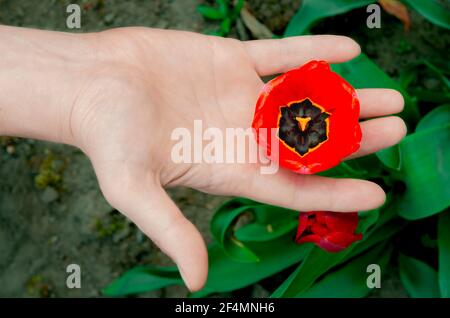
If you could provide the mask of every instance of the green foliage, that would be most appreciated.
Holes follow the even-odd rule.
[[[439,267],[439,284],[441,295],[446,298],[450,298],[450,238],[450,211],[448,211],[439,215],[438,232],[438,243],[439,253],[438,257]]]
[[[231,213],[235,210],[261,210],[257,213],[260,218],[246,226],[236,230],[235,235],[245,247],[251,250],[259,258],[252,261],[232,258],[225,251],[224,246],[215,242],[208,247],[209,263],[209,274],[207,283],[203,290],[194,294],[193,297],[201,297],[212,293],[232,291],[250,285],[279,272],[301,261],[311,249],[310,244],[300,245],[294,243],[292,231],[283,234],[282,231],[275,231],[275,235],[267,234],[267,228],[281,213],[292,214],[292,211],[265,205],[244,199],[235,199],[228,205],[223,206],[217,211],[224,211],[224,209]],[[140,270],[136,272],[132,269],[121,276],[104,290],[110,296],[123,296],[141,292],[136,290],[132,285],[136,275],[145,275],[145,270]],[[146,291],[161,288],[158,280],[149,280],[155,284],[146,284]],[[285,217],[284,225],[292,224],[292,218]],[[181,281],[164,281],[167,285],[176,284],[181,284]],[[154,275],[153,266],[142,267],[149,270]],[[222,226],[229,227],[233,224],[225,225],[225,222]],[[109,288],[112,286],[120,286],[120,288]],[[267,214],[265,220],[263,214]]]
[[[429,21],[443,28],[450,29],[450,11],[437,1],[433,0],[432,1],[416,0],[403,0],[406,4],[415,10],[419,13]]]
[[[284,34],[286,36],[293,36],[307,33],[312,26],[319,21],[324,18],[333,16],[347,12],[351,10],[365,6],[375,2],[375,0],[336,0],[332,1],[326,0],[303,0],[301,6],[290,22]]]
[[[417,219],[424,218],[442,211],[450,205],[450,172],[447,167],[450,167],[450,150],[448,146],[446,148],[442,145],[449,145],[450,139],[450,122],[442,127],[432,128],[417,132],[406,137],[399,145],[399,150],[402,161],[400,170],[402,179],[406,185],[406,192],[400,197],[399,208],[399,214],[407,219]]]
[[[405,99],[405,109],[400,115],[407,123],[409,135],[399,144],[366,157],[350,160],[321,174],[332,177],[361,178],[380,182],[387,193],[387,203],[377,210],[361,213],[358,231],[363,233],[363,239],[338,253],[328,253],[314,246],[310,243],[298,245],[293,242],[297,220],[297,212],[239,198],[231,200],[218,208],[211,222],[211,231],[215,240],[208,248],[210,269],[208,280],[204,289],[191,296],[200,297],[215,293],[228,292],[248,286],[292,267],[292,271],[273,292],[272,297],[365,297],[372,291],[367,286],[367,265],[377,263],[383,270],[398,262],[398,274],[408,294],[413,297],[450,297],[450,100],[449,96],[448,63],[423,60],[402,72],[396,82],[364,54],[354,60],[331,67],[357,88],[392,88],[400,91]],[[133,269],[125,273],[103,291],[110,296],[123,296],[182,283],[176,268],[158,268],[147,266]],[[376,2],[368,0],[305,0],[285,32],[286,36],[306,34],[314,24],[324,18],[343,13]],[[409,6],[437,25],[448,28],[448,14],[437,2],[404,0]],[[230,16],[230,5],[228,1],[217,1],[214,8],[201,6],[198,10],[203,16],[220,22],[222,26],[218,34],[223,35],[228,32],[233,20]],[[417,86],[420,71],[439,80],[439,85],[436,91],[426,91]],[[413,233],[417,240],[407,234],[412,227],[424,232]],[[409,257],[416,250],[424,253]],[[429,243],[424,244],[419,240],[425,237]],[[438,271],[428,264],[438,264]],[[428,235],[437,232],[437,238]],[[234,11],[235,17],[238,12],[235,6]]]
[[[307,33],[314,24],[325,18],[345,13],[354,9],[360,8],[376,2],[376,0],[335,0],[331,1],[327,0],[303,0],[301,7],[290,22],[285,32],[285,36],[293,36]],[[434,0],[401,0],[415,10],[430,22],[447,29],[450,29],[450,11],[441,4]]]
[[[207,5],[197,5],[197,11],[206,19],[218,21],[220,25],[219,29],[207,32],[207,34],[226,37],[229,33],[233,24],[237,19],[244,4],[244,0],[238,0],[233,6],[232,1],[228,0],[215,0],[216,7],[212,7]]]
[[[227,255],[238,261],[245,262],[259,262],[259,257],[247,247],[242,241],[258,242],[265,242],[275,239],[292,231],[297,226],[297,221],[298,213],[273,206],[265,205],[248,200],[237,198],[226,203],[216,211],[211,223],[211,231],[214,237]],[[243,215],[251,216],[254,221],[246,226],[241,228],[240,231],[235,231],[234,226]]]
[[[368,274],[366,269],[371,264],[376,264],[380,266],[380,268],[385,268],[393,251],[392,247],[385,248],[387,246],[381,244],[360,256],[353,259],[337,270],[326,275],[313,286],[305,292],[296,295],[297,297],[308,298],[324,297],[337,298],[363,297],[368,295],[372,291],[367,286],[367,282]]]
[[[408,293],[411,297],[424,298],[436,298],[440,297],[438,282],[438,273],[431,266],[421,261],[401,254],[399,257],[399,263],[400,277],[403,284]]]
[[[176,284],[181,284],[182,280],[178,271],[175,267],[140,266],[132,269],[124,274],[119,278],[102,290],[103,294],[107,296],[119,296],[142,293],[151,290],[153,290]]]

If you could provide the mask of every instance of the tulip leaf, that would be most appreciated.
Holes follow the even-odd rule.
[[[424,116],[418,124],[415,131],[418,132],[423,131],[427,129],[442,127],[448,125],[450,122],[450,104],[437,107]]]
[[[342,162],[337,166],[325,171],[319,173],[319,175],[328,177],[341,178],[356,178],[365,179],[377,177],[380,175],[382,168],[377,158],[373,155],[370,155],[362,157]]]
[[[234,255],[230,255],[228,249],[224,247],[223,243],[215,242],[209,245],[208,249],[209,261],[209,274],[207,283],[201,291],[194,293],[192,297],[199,297],[218,292],[226,292],[244,287],[255,283],[264,278],[277,273],[299,262],[308,254],[313,246],[307,245],[299,245],[294,242],[295,229],[298,221],[298,212],[268,205],[264,205],[244,198],[237,198],[227,202],[216,211],[221,214],[217,219],[213,219],[211,228],[216,227],[215,231],[221,235],[229,230],[232,219],[246,211],[250,211],[254,217],[253,223],[247,224],[237,230],[235,234],[245,243],[245,248],[258,256],[259,262],[243,262],[239,257],[243,256],[238,253],[238,260]],[[132,268],[103,290],[106,296],[122,296],[149,291],[175,284],[183,284],[175,268],[162,268],[150,266]],[[134,279],[138,279],[145,283],[134,285]],[[273,225],[269,231],[267,225]],[[244,230],[249,226],[251,230]]]
[[[404,227],[404,223],[399,220],[394,220],[380,227],[377,227],[367,235],[367,239],[366,239],[359,243],[355,245],[355,246],[345,258],[344,261],[354,257],[372,247],[381,242],[385,241],[397,233]]]
[[[204,17],[213,20],[221,20],[225,18],[225,15],[219,10],[215,8],[205,5],[198,5],[197,7],[197,11]]]
[[[337,270],[326,275],[305,292],[297,294],[296,297],[309,298],[314,298],[318,297],[327,298],[354,298],[367,296],[372,290],[368,285],[367,279],[369,275],[366,270],[370,264],[376,264],[380,266],[382,274],[388,263],[393,250],[392,247],[386,249],[386,244],[381,244],[367,252],[351,260]]]
[[[236,238],[243,242],[259,242],[271,240],[288,233],[292,231],[297,228],[298,224],[298,217],[287,222],[279,222],[272,224],[268,224],[252,223],[245,226],[241,228],[236,231]]]
[[[212,293],[223,292],[227,292],[248,286],[279,272],[301,261],[309,252],[312,246],[308,245],[299,245],[293,242],[294,233],[289,233],[274,240],[266,242],[253,242],[248,245],[260,256],[260,261],[255,263],[244,263],[236,261],[229,257],[217,243],[213,243],[208,247],[209,263],[209,274],[207,282],[204,288],[200,291],[192,294],[192,297],[203,297]],[[172,285],[182,285],[183,283],[175,267],[140,266],[132,269],[126,272],[112,283],[103,289],[103,294],[109,296],[124,296],[146,292],[158,289]]]
[[[301,261],[308,254],[312,247],[307,244],[296,244],[293,239],[295,233],[290,233],[273,240],[265,242],[250,242],[246,244],[259,256],[260,261],[255,263],[244,263],[234,260],[226,255],[223,250],[215,243],[210,246],[208,250],[209,256],[209,274],[207,282],[204,289],[192,295],[194,297],[203,297],[211,293],[222,292],[226,292],[244,287],[255,283],[263,279],[279,272]]]
[[[398,145],[395,145],[377,152],[376,155],[383,164],[387,167],[391,169],[399,171],[400,169],[401,164],[401,160],[400,153]]]
[[[229,10],[227,1],[225,0],[216,0],[216,2],[219,8],[219,11],[225,16],[227,15]]]
[[[450,298],[450,238],[450,211],[446,211],[446,212],[439,215],[438,230],[438,237],[439,259],[439,284],[441,296],[446,298]]]
[[[443,4],[439,4],[439,1],[433,0],[403,0],[403,2],[410,6],[419,13],[430,22],[447,29],[450,29],[450,13],[449,9],[444,6]]]
[[[256,262],[260,260],[254,253],[235,237],[234,232],[234,226],[238,220],[250,208],[247,206],[243,206],[233,210],[223,209],[219,209],[214,216],[211,223],[211,231],[214,238],[229,256],[242,262]]]
[[[436,298],[440,297],[437,272],[429,265],[419,260],[400,254],[399,259],[399,264],[400,278],[406,290],[411,297],[420,298]]]
[[[362,7],[375,2],[375,0],[336,0],[332,1],[326,0],[303,0],[301,6],[289,23],[283,36],[292,36],[305,34],[315,23],[324,18],[333,16],[344,13],[357,8]]]
[[[425,102],[436,103],[440,104],[445,103],[449,103],[450,101],[450,92],[444,91],[433,91],[426,89],[417,88],[413,88],[409,90],[409,92],[418,99]]]
[[[450,205],[450,171],[448,168],[450,165],[450,123],[445,126],[422,130],[406,137],[399,145],[402,161],[401,172],[403,176],[403,180],[406,184],[406,192],[400,196],[399,206],[399,215],[407,219],[414,220],[430,216],[443,210]]]
[[[298,294],[308,289],[315,281],[319,277],[334,266],[341,262],[349,252],[351,248],[335,253],[330,253],[321,249],[315,246],[305,259],[287,280],[287,282],[283,283],[272,295],[272,297],[294,297]]]
[[[162,288],[167,286],[181,284],[182,280],[176,267],[141,266],[139,266],[127,271],[102,290],[102,293],[107,296],[121,296],[141,293]]]
[[[279,237],[291,231],[297,227],[298,212],[296,212],[278,207],[262,204],[249,200],[239,198],[227,202],[216,211],[211,222],[211,231],[215,239],[228,255],[238,261],[245,262],[255,262],[259,261],[258,256],[246,246],[246,242],[265,241],[271,240]],[[252,223],[246,225],[236,230],[235,226],[240,217],[245,214],[253,218]]]
[[[222,21],[220,26],[220,30],[222,33],[222,34],[226,35],[230,32],[232,20],[228,17],[223,20]]]

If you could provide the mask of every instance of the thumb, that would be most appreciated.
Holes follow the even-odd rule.
[[[165,253],[176,263],[187,287],[192,291],[197,291],[203,287],[207,279],[208,263],[207,250],[203,238],[195,227],[181,212],[158,182],[154,181],[142,182],[142,172],[139,177],[133,178],[121,176],[117,178],[99,176],[100,185],[105,196],[111,205],[124,214],[134,223]]]

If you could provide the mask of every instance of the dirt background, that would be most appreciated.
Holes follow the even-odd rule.
[[[100,296],[100,289],[124,271],[137,264],[157,264],[166,265],[171,263],[140,231],[106,203],[100,192],[90,163],[80,151],[71,147],[30,140],[0,137],[0,297],[80,297]],[[366,10],[357,10],[347,15],[328,19],[315,27],[314,32],[324,33],[347,34],[357,39],[369,55],[392,76],[397,77],[402,69],[422,58],[439,58],[444,56],[450,44],[449,36],[417,15],[412,13],[412,29],[407,33],[396,19],[383,13],[382,18],[382,28],[370,30],[365,27]],[[205,21],[196,11],[196,5],[209,1],[195,0],[139,0],[130,1],[108,0],[86,0],[76,2],[82,5],[82,29],[76,32],[87,32],[122,26],[142,26],[188,30],[200,32],[216,27],[214,23]],[[23,0],[19,1],[0,0],[0,24],[68,31],[65,24],[67,4],[74,1],[48,0]],[[171,196],[190,219],[197,225],[208,241],[210,241],[209,223],[213,210],[226,199],[200,193],[189,189],[179,188],[169,191]],[[301,1],[250,1],[250,8],[259,20],[271,28],[274,33],[281,33]],[[82,272],[82,289],[71,289],[66,288],[66,266],[72,263],[80,264]],[[394,274],[389,274],[383,289],[374,296],[380,297],[406,296]],[[183,287],[170,287],[163,290],[145,294],[152,297],[164,297],[185,296],[188,291]],[[270,293],[262,287],[257,285],[246,290],[245,295],[265,296]],[[230,35],[236,37],[239,32],[233,27]]]

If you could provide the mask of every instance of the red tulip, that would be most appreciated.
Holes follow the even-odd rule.
[[[258,144],[266,150],[268,156],[282,166],[298,173],[310,174],[322,171],[337,165],[345,157],[356,151],[359,147],[361,136],[361,132],[359,124],[359,103],[354,88],[337,74],[331,71],[329,65],[324,61],[312,61],[299,68],[290,71],[277,77],[266,84],[258,99],[252,124]],[[274,135],[264,133],[273,129],[278,132]],[[278,150],[272,149],[271,145],[276,146]],[[273,144],[271,138],[276,138]]]
[[[362,239],[362,234],[355,234],[358,224],[358,216],[357,212],[346,213],[330,212],[307,212],[305,213],[300,213],[298,229],[295,239],[296,243],[312,242],[321,248],[329,252],[337,252],[346,248],[354,242]]]

